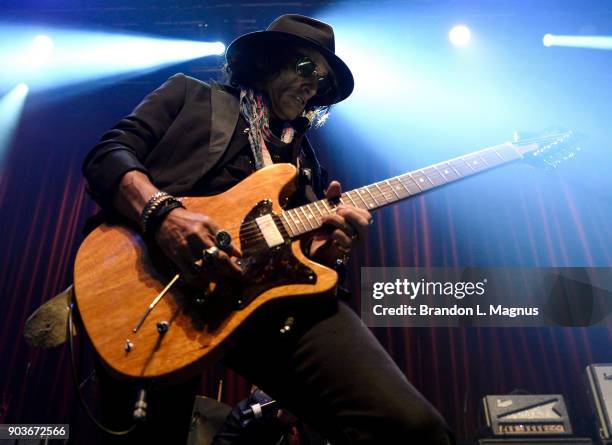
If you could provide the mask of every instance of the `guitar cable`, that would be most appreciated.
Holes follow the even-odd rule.
[[[95,417],[88,406],[81,391],[81,386],[78,380],[78,375],[72,335],[74,329],[73,324],[73,318],[74,302],[71,294],[68,307],[69,308],[68,315],[67,332],[72,372],[74,387],[78,396],[79,401],[86,414],[96,427],[110,435],[117,436],[124,436],[132,432],[138,425],[140,421],[136,422],[126,430],[114,430],[105,426],[99,421]],[[140,389],[136,408],[142,408],[142,404],[144,403],[144,391]]]

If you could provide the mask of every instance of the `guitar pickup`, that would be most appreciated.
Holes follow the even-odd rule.
[[[284,244],[285,241],[273,218],[273,214],[267,214],[254,219],[257,225],[269,248],[272,248]]]

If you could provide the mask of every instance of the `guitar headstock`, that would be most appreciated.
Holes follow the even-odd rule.
[[[547,168],[556,168],[562,163],[575,157],[582,148],[577,145],[578,139],[573,131],[565,131],[533,138],[520,138],[517,132],[514,133],[512,144],[519,152],[526,161],[538,165],[543,165]]]

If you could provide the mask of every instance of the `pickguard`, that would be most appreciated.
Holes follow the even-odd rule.
[[[272,201],[264,200],[254,206],[241,223],[239,234],[242,253],[239,263],[243,271],[243,276],[236,280],[222,280],[210,286],[206,292],[183,283],[177,288],[178,292],[173,292],[175,302],[182,308],[183,314],[190,317],[195,329],[213,331],[218,330],[231,312],[242,309],[267,290],[283,285],[298,284],[314,284],[318,281],[315,272],[309,267],[301,263],[293,254],[291,248],[292,242],[278,216],[273,214]],[[277,247],[269,248],[255,222],[256,217],[271,214],[285,242]]]
[[[272,202],[266,200],[259,203],[251,210],[241,225],[240,238],[244,256],[241,262],[245,275],[245,283],[241,292],[243,304],[247,304],[260,294],[271,288],[289,284],[316,284],[316,275],[313,270],[298,261],[291,250],[291,241],[278,216],[274,215],[273,217],[285,240],[284,244],[270,249],[262,238],[251,235],[255,218],[272,213]]]

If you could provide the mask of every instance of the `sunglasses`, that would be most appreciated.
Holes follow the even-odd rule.
[[[316,68],[316,63],[308,57],[304,56],[300,56],[296,62],[295,69],[296,73],[301,77],[306,78],[310,78],[315,77],[317,80],[317,96],[324,96],[330,93],[333,88],[333,82],[331,76],[319,77]]]

